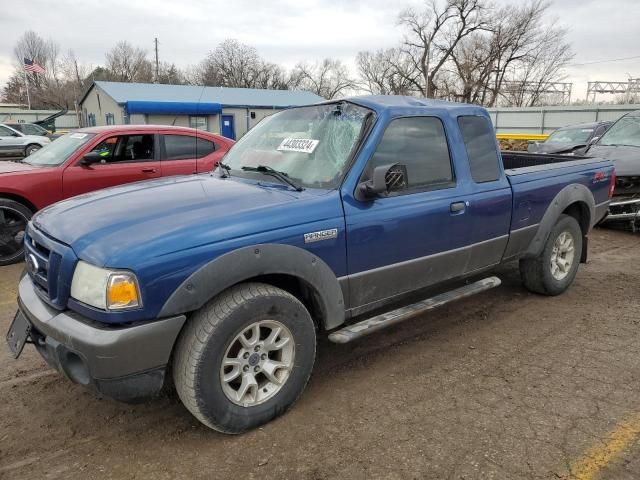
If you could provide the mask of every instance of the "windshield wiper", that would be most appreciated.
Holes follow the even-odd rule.
[[[277,178],[283,182],[289,185],[299,192],[304,190],[304,188],[298,184],[289,177],[287,173],[275,170],[268,166],[263,165],[259,165],[255,167],[247,166],[243,166],[242,169],[244,171],[257,172]]]

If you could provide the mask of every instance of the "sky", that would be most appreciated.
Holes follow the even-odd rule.
[[[0,0],[0,5],[5,4],[0,15],[0,89],[14,70],[13,39],[17,39],[27,30],[34,30],[45,38],[52,38],[59,44],[62,53],[72,48],[82,62],[96,66],[104,63],[104,55],[118,40],[125,40],[152,53],[154,36],[159,38],[159,59],[182,67],[198,62],[221,41],[227,38],[235,38],[256,48],[264,59],[290,67],[303,60],[312,62],[326,57],[339,58],[351,66],[358,51],[396,46],[402,39],[402,31],[396,24],[397,15],[404,7],[421,4],[420,0],[254,0],[149,0],[145,1],[127,0],[38,0],[18,1]],[[626,81],[629,76],[640,77],[640,40],[637,26],[640,15],[640,0],[552,0],[550,15],[568,30],[568,39],[575,53],[574,64],[567,68],[567,81],[574,82],[572,99],[585,98],[587,80]],[[639,58],[613,62],[601,61],[633,57]],[[496,0],[501,4],[516,4],[516,1]]]

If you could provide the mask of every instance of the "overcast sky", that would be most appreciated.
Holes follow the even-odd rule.
[[[232,37],[254,46],[265,59],[290,67],[300,60],[312,61],[326,57],[337,57],[351,64],[357,51],[395,46],[403,34],[395,22],[399,11],[405,6],[422,3],[415,0],[276,0],[263,1],[233,0],[147,0],[81,0],[34,0],[9,2],[3,0],[4,7],[0,16],[0,89],[14,69],[13,42],[29,29],[59,42],[62,52],[73,49],[81,61],[95,66],[104,63],[104,53],[118,41],[123,39],[152,51],[154,36],[160,40],[160,59],[182,67],[199,61],[222,40]],[[638,23],[640,18],[640,0],[554,0],[550,13],[569,29],[569,39],[576,55],[573,64],[640,56]],[[574,99],[584,97],[588,80],[625,81],[629,75],[640,78],[640,58],[623,61],[570,66],[567,80],[574,82]]]

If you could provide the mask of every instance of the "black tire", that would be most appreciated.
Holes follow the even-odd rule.
[[[25,148],[24,155],[26,158],[37,151],[42,148],[42,146],[37,144],[30,144]]]
[[[33,213],[29,208],[18,202],[4,198],[0,198],[0,266],[4,266],[17,263],[23,260],[24,254],[24,248],[21,239],[24,235],[24,231]]]
[[[549,234],[542,252],[538,257],[520,259],[519,266],[521,279],[525,287],[532,292],[544,295],[554,296],[563,293],[573,282],[577,273],[582,253],[583,241],[581,228],[575,218],[562,214]],[[570,234],[574,243],[574,251],[573,260],[564,278],[560,279],[555,278],[552,272],[552,254],[555,243],[564,232]]]
[[[315,359],[316,342],[315,327],[309,312],[299,300],[284,290],[263,283],[245,283],[231,288],[213,299],[194,314],[179,336],[174,353],[173,376],[176,391],[183,404],[196,418],[209,427],[223,433],[238,434],[257,427],[279,416],[292,406],[302,393],[309,379]],[[295,361],[287,379],[276,394],[259,404],[247,407],[232,402],[222,388],[221,367],[225,353],[238,334],[255,322],[264,320],[275,320],[285,325],[292,335],[295,347]]]

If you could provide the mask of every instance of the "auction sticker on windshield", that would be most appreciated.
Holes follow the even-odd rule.
[[[278,151],[289,152],[312,153],[315,149],[319,142],[319,140],[305,139],[285,138],[282,142],[277,149]]]
[[[72,138],[77,139],[82,139],[86,137],[88,135],[84,133],[73,133],[69,136]]]

